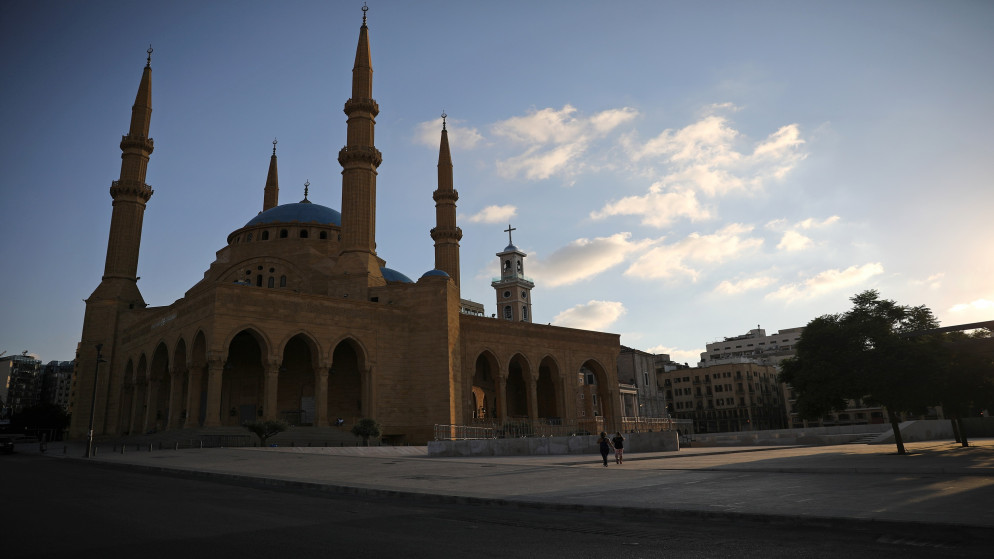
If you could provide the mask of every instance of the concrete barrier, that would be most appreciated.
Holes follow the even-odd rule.
[[[428,441],[428,452],[430,456],[507,456],[599,454],[598,436],[588,436],[554,437],[533,437],[494,439],[482,439],[451,441]],[[625,453],[672,451],[679,451],[678,433],[674,431],[648,433],[626,433]]]

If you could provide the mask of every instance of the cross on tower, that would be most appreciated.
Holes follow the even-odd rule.
[[[505,229],[504,232],[507,232],[509,236],[509,245],[513,245],[511,232],[515,230],[516,230],[516,228],[512,228],[510,224],[509,223],[508,229]]]

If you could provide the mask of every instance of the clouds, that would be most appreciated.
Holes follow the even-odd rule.
[[[553,320],[552,324],[559,326],[589,330],[602,331],[615,322],[628,311],[621,302],[611,301],[591,300],[585,304],[577,305],[559,313]]]
[[[587,151],[593,141],[603,138],[623,124],[633,121],[638,114],[634,109],[626,107],[606,110],[587,117],[578,114],[577,109],[568,104],[558,110],[551,108],[534,110],[523,116],[517,116],[495,123],[492,127],[493,134],[524,152],[496,162],[497,171],[502,177],[510,179],[545,180],[556,174],[570,175],[586,164],[580,159]]]
[[[863,285],[871,278],[885,272],[881,263],[869,263],[861,266],[851,266],[843,270],[832,269],[823,271],[803,281],[782,286],[777,290],[767,295],[766,299],[781,300],[788,302],[804,299],[808,299],[843,289],[856,288]]]
[[[580,238],[556,250],[544,259],[536,258],[531,264],[531,271],[545,286],[554,287],[571,284],[600,273],[623,262],[632,254],[639,253],[652,244],[651,240],[632,241],[630,232],[622,232],[611,236],[591,239]]]
[[[785,219],[774,220],[767,223],[766,228],[775,231],[784,231],[781,240],[777,246],[778,250],[789,252],[799,251],[810,248],[814,245],[814,241],[809,237],[800,231],[826,228],[839,222],[841,218],[838,216],[832,216],[820,221],[813,218],[808,218],[791,226]]]
[[[741,224],[731,224],[714,233],[706,235],[692,233],[685,238],[670,244],[661,244],[654,247],[638,258],[626,271],[626,275],[644,279],[669,279],[685,276],[695,281],[700,277],[702,266],[718,264],[732,258],[741,258],[749,255],[763,244],[762,238],[750,237],[753,227]]]
[[[778,278],[762,275],[734,281],[724,280],[713,290],[717,293],[725,295],[737,295],[749,291],[766,288],[778,282]]]
[[[495,223],[505,223],[511,218],[517,215],[517,208],[512,205],[506,205],[500,206],[496,205],[492,205],[486,207],[482,210],[470,216],[463,218],[472,223],[484,223],[488,224]]]

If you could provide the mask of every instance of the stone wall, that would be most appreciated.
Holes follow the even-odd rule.
[[[503,456],[599,454],[598,436],[553,437],[534,437],[499,439],[483,439],[448,441],[428,441],[428,452],[430,456]],[[626,434],[625,451],[629,453],[671,451],[679,451],[678,433],[674,431]]]

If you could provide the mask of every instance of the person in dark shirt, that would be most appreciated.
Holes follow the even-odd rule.
[[[605,432],[601,432],[598,440],[597,441],[599,445],[599,449],[602,456],[604,468],[608,466],[607,457],[609,453],[612,446],[611,441],[607,437]]]
[[[612,438],[612,443],[615,450],[615,456],[617,464],[623,464],[623,452],[625,437],[619,432],[617,432],[615,437]]]

